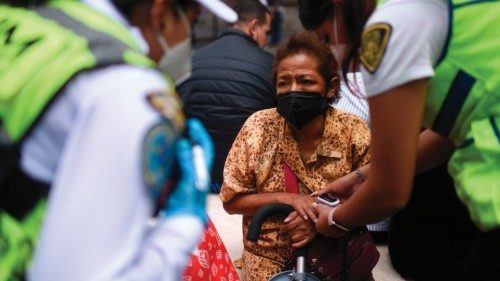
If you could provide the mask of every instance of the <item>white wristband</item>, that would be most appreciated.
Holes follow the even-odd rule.
[[[337,208],[333,208],[329,211],[328,218],[328,225],[333,228],[335,228],[344,232],[349,232],[350,230],[350,229],[338,223],[333,220],[333,214],[336,209]]]

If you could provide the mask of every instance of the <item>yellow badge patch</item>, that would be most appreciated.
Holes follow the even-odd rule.
[[[181,108],[181,102],[175,90],[171,91],[160,91],[152,92],[147,95],[147,100],[150,105],[165,118],[170,121],[174,128],[176,132],[180,135],[184,128],[184,116],[183,112]]]
[[[366,27],[362,34],[360,60],[364,67],[371,73],[376,71],[384,55],[391,33],[392,29],[390,25],[386,23],[378,23]]]

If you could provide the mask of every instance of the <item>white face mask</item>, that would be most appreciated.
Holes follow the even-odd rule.
[[[169,47],[165,38],[161,35],[157,33],[157,39],[164,53],[158,64],[158,68],[164,73],[170,75],[175,82],[176,85],[178,85],[187,79],[191,74],[192,51],[191,40],[191,31],[187,20],[182,11],[179,11],[188,34],[186,39],[177,44],[172,48]]]
[[[180,84],[190,76],[191,72],[191,59],[192,53],[191,40],[189,35],[185,40],[175,45],[172,49],[169,47],[164,37],[159,35],[158,36],[158,40],[164,52],[164,54],[158,64],[158,68],[163,72],[170,75],[174,80],[176,85]]]
[[[333,54],[337,60],[339,64],[341,63],[343,58],[344,58],[347,44],[343,43],[344,44],[340,44],[338,40],[338,33],[337,16],[334,16],[333,28],[334,34],[334,42],[328,46]]]

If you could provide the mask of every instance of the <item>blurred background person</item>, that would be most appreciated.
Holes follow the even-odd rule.
[[[196,51],[193,57],[192,72],[191,76],[184,82],[178,88],[187,116],[199,118],[206,127],[215,143],[215,156],[214,167],[212,171],[212,192],[219,192],[223,177],[223,169],[227,154],[238,132],[245,121],[252,113],[262,109],[271,108],[276,106],[274,90],[271,82],[272,55],[263,50],[267,42],[267,36],[270,29],[271,16],[269,10],[259,0],[238,0],[233,7],[239,18],[227,31],[223,32],[217,40],[206,46]]]
[[[269,0],[269,7],[271,14],[272,19],[271,21],[271,25],[269,37],[269,43],[270,47],[278,45],[282,41],[283,37],[283,22],[285,21],[286,13],[284,9],[279,0]]]

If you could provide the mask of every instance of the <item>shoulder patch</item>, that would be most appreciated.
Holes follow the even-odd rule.
[[[156,91],[149,93],[146,97],[147,101],[151,106],[155,110],[159,113],[165,118],[172,123],[173,127],[179,134],[183,131],[184,127],[184,116],[183,112],[181,108],[181,102],[175,90],[172,89],[167,91]]]
[[[362,35],[361,42],[361,47],[360,60],[363,65],[370,73],[374,73],[377,69],[383,57],[389,40],[392,32],[392,28],[389,24],[385,23],[377,23],[369,26],[365,28]]]
[[[177,135],[173,128],[167,123],[161,122],[152,126],[147,133],[143,141],[142,150],[142,168],[144,180],[148,187],[150,193],[155,200],[164,192],[167,187],[166,185],[171,173],[171,167],[173,167],[173,159],[174,145]]]

